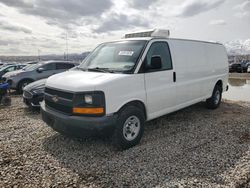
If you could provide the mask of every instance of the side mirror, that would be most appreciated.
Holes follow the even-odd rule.
[[[162,64],[161,57],[159,56],[154,56],[151,58],[150,69],[154,69],[152,70],[157,69],[161,69],[162,68]]]
[[[42,73],[44,70],[45,69],[41,67],[37,69],[38,74],[39,73]]]

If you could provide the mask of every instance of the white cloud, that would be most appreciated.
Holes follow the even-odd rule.
[[[174,11],[176,15],[176,16],[181,17],[190,17],[206,12],[211,10],[221,5],[225,0],[213,0],[215,1],[207,0],[185,0],[183,4],[177,7]]]
[[[235,40],[228,42],[225,43],[225,47],[226,47],[229,54],[249,54],[250,52],[250,39],[243,40],[239,39]]]
[[[97,33],[103,33],[115,31],[125,29],[129,29],[135,27],[148,27],[149,25],[149,23],[144,19],[139,16],[141,15],[129,15],[112,13],[107,17],[103,20],[103,21],[94,31]]]
[[[238,12],[235,14],[235,15],[240,18],[250,18],[250,0],[246,0],[248,1],[244,1],[243,3],[239,4],[238,5],[234,7],[234,10]]]
[[[0,29],[9,31],[14,32],[22,32],[27,34],[31,34],[32,32],[32,30],[26,27],[22,26],[18,24],[14,24],[6,22],[7,21],[0,20]]]
[[[224,20],[220,19],[218,20],[214,20],[210,21],[210,23],[208,24],[213,25],[225,25],[228,23]]]
[[[92,50],[97,44],[111,40],[120,39],[126,32],[133,32],[155,28],[171,29],[171,36],[177,38],[186,38],[202,40],[227,41],[234,41],[226,45],[233,46],[229,49],[238,49],[234,47],[246,41],[236,43],[234,39],[240,38],[245,39],[250,38],[250,26],[247,19],[238,19],[234,16],[236,12],[241,13],[241,16],[245,17],[250,13],[249,4],[249,0],[234,1],[218,0],[143,0],[42,0],[0,0],[0,35],[5,37],[0,38],[0,55],[5,53],[19,55],[18,53],[25,55],[37,54],[38,49],[44,54],[58,53],[63,54],[65,50],[65,38],[67,32],[69,48],[70,53],[82,52]],[[247,43],[243,49],[249,50]],[[226,24],[226,27],[218,27]]]
[[[130,7],[137,9],[149,9],[151,5],[156,3],[158,0],[129,0],[127,1]]]
[[[5,46],[6,48],[6,46],[19,44],[19,42],[10,40],[2,39],[0,39],[0,46]]]
[[[33,6],[32,2],[27,0],[1,0],[0,2],[3,2],[1,3],[8,5],[6,6],[10,6],[21,7],[32,8]]]
[[[63,28],[69,27],[73,25],[82,25],[82,19],[85,17],[94,16],[98,16],[100,15],[112,7],[112,0],[29,0],[31,1],[23,0],[0,0],[0,4],[1,3],[7,6],[16,8],[20,12],[24,14],[41,17],[46,20],[49,24],[53,24]]]

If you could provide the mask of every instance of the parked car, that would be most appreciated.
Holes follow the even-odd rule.
[[[247,73],[250,73],[250,65],[247,70]]]
[[[15,64],[17,65],[5,65],[7,66],[3,65],[0,69],[0,79],[1,79],[3,75],[9,72],[10,72],[21,69],[27,65],[19,64]]]
[[[241,65],[243,70],[242,70],[245,74],[247,72],[249,65],[250,67],[250,62],[244,61],[240,63],[242,64]]]
[[[241,73],[243,72],[243,68],[241,64],[239,63],[234,63],[230,65],[229,66],[229,72],[232,73],[234,72]]]
[[[100,45],[74,70],[54,75],[47,79],[45,87],[45,100],[41,104],[42,119],[51,127],[55,130],[63,134],[69,135],[73,133],[81,134],[84,132],[106,132],[112,134],[112,142],[120,149],[125,149],[138,144],[143,134],[144,126],[145,122],[205,100],[208,108],[213,109],[219,107],[221,100],[222,92],[227,91],[228,77],[228,59],[226,50],[223,44],[190,40],[168,38],[168,31],[156,30],[150,32],[127,34],[123,40],[105,43]]]
[[[41,61],[30,61],[25,63],[28,65],[31,65],[39,63]]]
[[[3,77],[10,85],[10,88],[22,92],[24,87],[34,81],[39,80],[45,78],[47,78],[52,75],[63,72],[77,65],[77,64],[67,61],[47,61],[45,62],[41,62],[33,65],[27,66],[24,69],[10,73],[5,74]]]
[[[47,79],[42,79],[31,83],[24,87],[23,92],[23,100],[26,105],[30,107],[38,107],[40,106],[40,102],[43,101],[44,97],[44,92],[45,84]]]
[[[4,64],[0,65],[0,69],[1,68],[12,65],[16,65],[16,63],[2,63]]]

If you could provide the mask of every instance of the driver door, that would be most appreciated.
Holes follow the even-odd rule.
[[[144,62],[144,66],[150,66],[151,60],[152,57],[157,56],[161,57],[162,68],[157,70],[151,70],[149,69],[145,71],[145,83],[147,98],[147,108],[149,119],[152,119],[166,114],[172,111],[176,105],[176,91],[175,74],[173,66],[169,47],[167,42],[160,41],[152,43],[145,58]]]

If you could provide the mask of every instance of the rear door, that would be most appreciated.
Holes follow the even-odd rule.
[[[157,42],[152,42],[143,63],[145,68],[146,63],[149,65],[153,56],[160,56],[162,63],[162,68],[158,70],[149,70],[151,69],[145,71],[145,86],[147,97],[147,105],[148,119],[152,119],[158,117],[167,113],[173,111],[176,104],[176,91],[174,69],[173,65],[170,51],[168,43],[163,41],[155,41]]]

